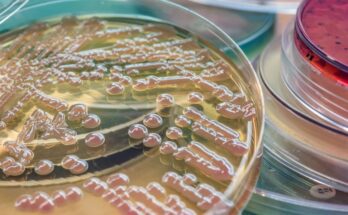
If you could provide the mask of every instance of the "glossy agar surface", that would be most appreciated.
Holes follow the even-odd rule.
[[[246,166],[249,158],[258,148],[255,143],[259,130],[253,117],[257,113],[251,102],[251,92],[238,79],[238,69],[226,56],[187,31],[162,23],[131,19],[91,18],[79,18],[67,17],[8,32],[2,36],[2,84],[3,90],[2,142],[2,155],[6,163],[2,163],[1,192],[8,194],[1,210],[16,214],[14,206],[15,195],[26,193],[29,195],[19,197],[15,205],[20,210],[32,209],[41,212],[53,210],[57,213],[85,213],[96,207],[106,212],[125,213],[139,213],[148,210],[153,212],[175,214],[185,211],[192,214],[210,210],[215,206],[222,210],[240,210],[241,203],[232,201],[223,194],[243,172],[242,168]],[[222,102],[234,103],[240,118],[229,120],[216,113],[215,106]],[[183,114],[201,126],[195,134],[189,126],[184,130],[174,125],[176,117]],[[234,153],[236,140],[244,150],[243,155]],[[64,182],[79,187],[85,192],[83,196],[77,188],[65,188]],[[191,92],[199,92],[198,99],[187,101]],[[47,158],[56,166],[51,174],[50,162],[41,162]],[[66,196],[72,203],[59,207]],[[170,138],[171,142],[168,147],[158,147]],[[32,164],[39,162],[36,171],[39,175],[32,171]],[[38,184],[45,193],[35,194]],[[21,189],[8,187],[22,185]],[[89,178],[96,175],[102,178]]]

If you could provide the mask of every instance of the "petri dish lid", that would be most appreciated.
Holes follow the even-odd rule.
[[[268,134],[272,132],[273,137],[278,141],[269,141],[264,143],[271,153],[293,170],[302,174],[309,178],[324,183],[341,190],[347,191],[348,178],[345,172],[348,168],[347,157],[347,153],[348,133],[330,124],[319,118],[300,103],[289,90],[281,78],[281,48],[279,38],[276,38],[268,47],[261,56],[258,69],[260,78],[265,90],[266,110],[266,122]]]
[[[297,115],[304,120],[308,121],[324,129],[330,130],[338,134],[348,136],[348,134],[346,131],[339,128],[330,123],[325,120],[318,117],[301,104],[302,103],[297,100],[289,90],[281,78],[281,47],[281,43],[280,38],[275,38],[262,54],[259,64],[259,72],[262,82],[265,83],[266,88],[278,102],[280,102],[284,107]],[[265,65],[270,63],[265,62],[271,62],[275,64],[272,71],[267,71]]]
[[[348,14],[346,13],[348,6],[348,2],[336,0],[332,1],[324,0],[316,0],[310,1],[306,0],[300,5],[296,18],[296,31],[302,41],[312,51],[322,59],[346,74],[343,75],[348,77],[348,58],[346,57],[348,52],[348,41],[347,43],[348,28],[345,27],[348,20]]]
[[[250,11],[245,11],[213,6],[214,5],[206,5],[195,2],[184,0],[172,0],[173,2],[178,3],[198,13],[206,18],[210,20],[226,32],[229,36],[233,38],[246,54],[251,59],[255,58],[263,49],[269,41],[274,32],[273,28],[275,21],[275,15],[270,13],[257,13]]]
[[[235,9],[242,10],[252,11],[257,12],[285,13],[294,14],[300,2],[300,0],[189,0],[196,2],[204,4],[217,6]]]
[[[4,0],[0,2],[0,24],[4,22],[14,14],[28,2],[30,0]]]
[[[252,197],[245,210],[245,214],[253,213],[257,214],[261,211],[266,214],[296,214],[300,215],[313,214],[348,214],[348,193],[342,192],[328,186],[319,183],[293,171],[273,157],[271,153],[266,148],[264,152],[263,163],[261,167],[261,171],[257,186]],[[272,141],[267,134],[267,130],[265,130],[265,134],[263,138],[263,142]]]
[[[287,27],[282,36],[282,54],[281,63],[282,67],[281,76],[286,86],[301,104],[314,114],[328,123],[348,133],[348,90],[345,78],[341,75],[345,72],[342,72],[327,63],[317,56],[305,46],[294,32],[294,23],[290,22]]]

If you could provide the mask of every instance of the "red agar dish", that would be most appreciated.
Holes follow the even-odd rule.
[[[312,65],[326,76],[336,81],[340,84],[346,87],[348,86],[348,21],[348,1],[342,0],[305,0],[299,8],[296,19],[295,42],[297,48],[303,57]]]

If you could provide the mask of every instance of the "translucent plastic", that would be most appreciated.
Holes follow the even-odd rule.
[[[307,178],[304,176],[295,172],[278,160],[274,158],[272,154],[266,149],[264,153],[260,176],[258,183],[251,200],[248,205],[245,211],[257,214],[261,211],[268,214],[297,214],[301,215],[314,214],[324,215],[329,214],[342,215],[348,213],[348,208],[347,204],[348,198],[348,193],[345,193]],[[271,136],[268,135],[266,127],[266,132],[263,139],[265,143],[274,141]]]
[[[298,99],[305,106],[319,117],[327,121],[339,129],[345,132],[348,132],[348,88],[344,85],[338,84],[336,80],[328,78],[326,75],[319,71],[301,56],[294,43],[293,34],[294,34],[293,27],[293,23],[290,23],[283,35],[282,42],[282,76],[286,84],[291,91]]]
[[[345,173],[348,169],[347,150],[348,137],[347,133],[336,127],[324,121],[308,110],[291,93],[281,78],[281,52],[280,41],[276,39],[266,50],[261,57],[259,67],[259,73],[265,90],[266,106],[267,136],[271,137],[274,141],[265,141],[265,145],[273,157],[291,169],[315,181],[323,183],[340,190],[347,191],[348,179]]]
[[[0,24],[4,22],[14,14],[28,2],[30,0],[2,0],[0,4]]]
[[[252,11],[261,12],[273,12],[290,13],[292,14],[296,12],[296,9],[300,1],[301,0],[261,0],[263,1],[255,0],[190,0],[193,1],[198,2],[204,4],[217,6],[231,8],[235,9]]]
[[[212,6],[214,5],[206,5],[195,2],[184,0],[176,0],[172,2],[178,3],[198,13],[204,17],[208,19],[214,23],[229,35],[242,49],[245,52],[249,59],[254,59],[258,56],[265,46],[270,40],[273,34],[273,29],[275,21],[275,15],[270,13],[256,13],[251,11],[235,10],[227,8]]]
[[[26,174],[16,177],[9,177],[4,174],[1,175],[0,188],[3,198],[0,205],[0,210],[10,214],[15,214],[14,200],[21,194],[27,193],[31,194],[39,190],[50,193],[58,189],[66,189],[67,185],[81,186],[86,179],[96,176],[104,180],[112,174],[127,173],[131,182],[130,191],[139,191],[138,186],[145,186],[148,181],[161,183],[162,176],[156,173],[169,169],[183,173],[176,169],[181,166],[171,166],[172,159],[164,158],[159,155],[157,148],[146,148],[157,141],[155,134],[149,135],[143,140],[145,147],[136,138],[146,135],[143,118],[156,111],[156,101],[160,106],[172,101],[170,95],[162,94],[155,98],[152,93],[138,94],[133,92],[128,95],[134,96],[129,101],[115,95],[123,89],[118,84],[110,84],[106,89],[102,87],[110,80],[101,80],[96,82],[88,82],[87,89],[67,91],[72,88],[61,87],[58,83],[59,90],[51,95],[61,95],[70,105],[82,100],[87,105],[89,112],[98,115],[102,121],[98,131],[105,136],[105,140],[99,135],[82,128],[79,130],[78,145],[65,147],[59,144],[55,140],[51,141],[40,140],[35,143],[35,162],[44,159],[52,159],[56,169],[52,174],[41,177],[40,173],[49,173],[49,168],[33,168],[32,164],[28,164]],[[228,76],[229,84],[236,83],[235,87],[247,93],[255,108],[255,117],[247,123],[250,132],[241,137],[252,137],[250,148],[245,155],[237,159],[236,171],[232,181],[226,184],[213,183],[221,188],[222,199],[234,203],[228,209],[232,213],[237,214],[243,209],[255,185],[259,173],[258,170],[262,154],[261,137],[263,130],[264,113],[261,89],[253,69],[245,56],[238,46],[223,32],[213,24],[196,14],[188,10],[167,1],[147,0],[107,0],[103,1],[95,0],[86,1],[82,0],[67,0],[55,1],[31,0],[20,10],[0,25],[0,32],[5,33],[11,32],[9,37],[3,36],[9,40],[15,39],[11,31],[31,25],[37,22],[45,22],[54,23],[67,16],[76,16],[81,20],[88,19],[87,27],[99,25],[98,21],[89,18],[95,16],[107,20],[131,20],[133,24],[148,22],[180,29],[176,36],[190,35],[199,45],[210,44],[206,48],[223,55],[225,60],[232,63],[234,69]],[[96,196],[86,192],[84,198],[79,202],[56,210],[57,214],[88,214],[96,210],[108,213],[114,212],[115,208],[108,205]],[[83,166],[87,162],[89,167],[87,172],[80,174],[64,171],[70,161]],[[162,138],[174,139],[178,136],[187,134],[187,130],[180,134],[177,128],[160,131]],[[177,113],[163,111],[165,123],[176,123],[170,119]],[[193,106],[199,109],[199,96],[190,94]],[[80,105],[75,105],[70,118],[75,118],[74,112],[83,112],[85,107]],[[144,29],[138,26],[122,29],[127,33],[132,30],[142,33]],[[89,120],[85,125],[98,124],[93,116],[89,116]],[[76,154],[83,159],[80,160],[73,156],[67,157],[59,163],[62,156]],[[208,213],[221,209],[221,204],[216,204]],[[96,183],[103,187],[106,183],[93,179],[90,184]],[[75,19],[65,19],[68,25],[76,23]],[[185,88],[181,86],[172,90],[180,93]],[[178,97],[175,93],[177,101],[186,101],[187,97]],[[98,91],[110,94],[106,97],[94,92]],[[104,31],[104,33],[117,34],[121,31],[116,31]],[[202,111],[211,110],[207,102]],[[50,162],[42,162],[43,167],[50,167]],[[15,132],[1,137],[12,138]],[[168,193],[181,194],[167,188]],[[126,182],[124,175],[116,175]],[[93,45],[98,48],[104,41]],[[71,188],[67,193],[78,192]],[[178,176],[171,174],[167,174],[169,178]],[[96,34],[97,36],[104,35],[103,31]],[[103,75],[108,75],[108,71],[102,71]],[[245,121],[235,121],[236,125]],[[106,147],[98,148],[103,143]],[[151,198],[152,203],[159,203]],[[153,25],[146,26],[152,30]],[[221,150],[222,155],[228,151]],[[162,80],[167,81],[165,74]],[[78,54],[94,54],[83,52]],[[235,159],[232,155],[227,159]],[[58,32],[57,38],[62,39]],[[144,82],[139,81],[139,87]],[[189,203],[191,207],[197,204]],[[2,60],[7,61],[6,55]],[[226,123],[234,122],[229,119]],[[223,120],[216,116],[216,120]],[[43,25],[38,25],[39,30]],[[55,122],[59,123],[59,117]],[[156,185],[152,184],[148,189]],[[6,150],[0,152],[5,154]],[[151,76],[149,80],[155,78]],[[144,40],[139,39],[140,43]],[[116,44],[121,46],[125,44]],[[27,47],[30,53],[31,49]]]

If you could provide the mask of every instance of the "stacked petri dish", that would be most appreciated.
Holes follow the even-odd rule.
[[[345,172],[347,168],[342,161],[335,156],[345,155],[344,149],[346,142],[347,136],[339,130],[329,126],[322,120],[311,114],[291,93],[281,77],[282,66],[281,53],[281,40],[277,39],[269,45],[260,58],[258,70],[261,82],[264,90],[266,110],[266,122],[263,142],[265,147],[263,164],[261,170],[261,174],[253,197],[247,208],[247,212],[258,214],[262,211],[272,214],[281,214],[285,213],[296,214],[344,214],[348,212],[347,201],[347,192],[345,184],[347,180]],[[319,187],[318,195],[312,190]]]
[[[258,67],[259,76],[264,89],[266,104],[266,120],[265,133],[263,141],[265,148],[265,157],[262,169],[266,174],[261,174],[256,191],[248,207],[249,212],[259,214],[262,210],[274,214],[348,214],[347,202],[348,182],[347,172],[348,168],[348,133],[345,126],[348,92],[345,84],[346,72],[338,63],[345,64],[340,57],[344,49],[340,51],[339,31],[332,30],[346,20],[340,10],[345,8],[346,3],[342,1],[303,1],[298,11],[295,21],[291,22],[280,39],[273,41],[261,56]],[[334,47],[334,51],[329,47]]]
[[[345,27],[345,22],[348,18],[345,12],[348,4],[341,1],[305,1],[299,9],[296,18],[295,25],[291,24],[284,34],[283,42],[284,68],[282,75],[288,87],[297,98],[314,113],[319,117],[325,120],[330,124],[348,133],[348,62],[346,56],[348,52],[348,45],[344,37],[348,31]]]
[[[236,43],[216,26],[199,15],[176,4],[163,0],[89,0],[87,5],[85,0],[32,0],[7,17],[0,26],[0,86],[1,90],[0,113],[0,210],[5,214],[21,214],[26,211],[59,214],[94,214],[96,210],[104,214],[179,214],[224,213],[239,214],[249,200],[259,174],[262,151],[261,139],[264,120],[264,107],[261,87],[250,63]]]
[[[336,187],[347,191],[348,183],[348,178],[341,172],[347,170],[348,164],[347,160],[348,150],[346,146],[348,143],[348,87],[347,83],[348,73],[344,65],[344,47],[345,43],[341,40],[339,35],[346,35],[334,29],[338,28],[345,32],[347,30],[339,28],[342,24],[340,23],[348,20],[345,13],[340,10],[348,5],[338,1],[304,1],[298,11],[295,24],[290,23],[283,35],[282,42],[282,67],[281,78],[289,91],[304,108],[305,116],[314,122],[321,125],[325,130],[311,130],[313,133],[313,138],[309,139],[306,144],[312,152],[318,156],[322,163],[319,160],[316,168],[312,162],[303,162],[304,166],[309,166],[333,184]],[[313,19],[312,15],[316,17],[315,22],[308,22]],[[318,145],[310,143],[311,142],[319,143]],[[326,131],[330,131],[330,133],[323,133]],[[329,14],[327,8],[331,11]],[[328,165],[323,168],[324,164]]]

